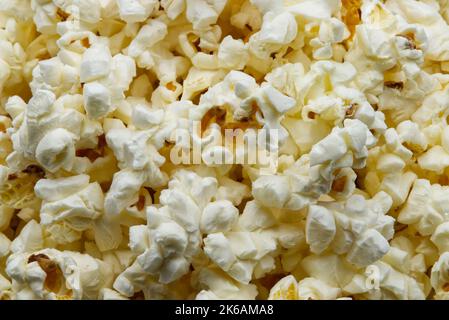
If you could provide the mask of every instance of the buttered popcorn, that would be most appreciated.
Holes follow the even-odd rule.
[[[0,299],[280,299],[284,300],[357,299],[449,299],[449,8],[445,0],[313,0],[275,1],[253,0],[25,0],[0,1]]]

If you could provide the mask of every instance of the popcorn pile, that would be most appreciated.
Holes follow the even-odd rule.
[[[100,0],[1,0],[0,5],[0,299],[449,299],[449,1],[441,0]],[[278,137],[275,168],[256,163],[216,163],[217,156],[232,157],[242,153],[242,144],[232,148],[223,143],[226,129],[254,132],[268,132],[270,141]],[[199,163],[178,163],[173,151],[193,152],[200,145]],[[199,121],[201,129],[191,129]]]

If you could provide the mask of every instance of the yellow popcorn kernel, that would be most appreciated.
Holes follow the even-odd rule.
[[[7,206],[17,209],[21,209],[25,207],[31,203],[35,199],[34,190],[34,185],[40,177],[42,177],[43,172],[39,167],[35,166],[30,166],[22,172],[10,174],[4,184],[0,188],[0,201]]]
[[[361,5],[361,0],[342,0],[343,10],[342,9],[343,22],[345,23],[349,30],[351,34],[350,39],[352,38],[355,32],[355,29],[357,25],[361,23],[361,13],[360,9]]]
[[[46,289],[53,292],[59,292],[63,285],[63,281],[62,272],[58,265],[53,261],[45,254],[32,254],[28,259],[28,263],[33,263],[31,262],[37,261],[39,265],[44,271],[47,275],[44,284]]]
[[[268,300],[299,300],[297,282],[293,275],[290,275],[283,278],[276,283],[272,288]]]

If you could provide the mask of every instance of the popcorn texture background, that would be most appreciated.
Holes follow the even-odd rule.
[[[420,299],[449,299],[449,0],[0,0],[0,299]],[[229,147],[224,132],[229,129],[250,132],[276,132],[276,166],[267,167],[258,162],[216,164],[213,157],[247,155],[242,143]],[[200,160],[181,164],[173,159],[174,149],[192,154]],[[201,146],[201,153],[195,155],[194,146]],[[201,123],[201,129],[192,129],[193,123]]]

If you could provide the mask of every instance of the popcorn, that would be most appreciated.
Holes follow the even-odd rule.
[[[104,117],[114,110],[113,106],[120,103],[124,97],[123,92],[128,89],[131,83],[132,79],[136,74],[135,63],[130,57],[119,54],[112,57],[107,47],[101,44],[94,44],[85,51],[83,57],[80,68],[80,82],[86,82],[83,89],[84,106],[89,117],[95,119]],[[114,82],[113,78],[120,77],[120,81]]]
[[[79,80],[79,76],[75,67],[64,63],[56,57],[46,60],[40,61],[32,71],[33,79],[30,84],[30,86],[33,92],[43,89],[51,91],[58,95],[62,93],[62,92],[77,93],[76,85]]]
[[[421,148],[414,143],[410,143],[403,130],[405,123],[401,123],[401,138],[397,131],[392,128],[387,129],[385,133],[385,145],[381,145],[370,150],[367,163],[368,173],[366,174],[364,183],[368,192],[373,195],[380,191],[384,191],[392,197],[393,203],[393,207],[397,207],[405,202],[407,198],[410,189],[417,176],[414,172],[408,169],[407,165],[409,165],[412,159],[413,153],[408,147],[415,150]]]
[[[307,241],[311,247],[311,251],[315,253],[320,253],[328,247],[335,236],[336,230],[335,220],[334,219],[331,212],[329,212],[326,208],[318,206],[310,206],[309,211],[307,216],[306,231]]]
[[[49,132],[40,140],[36,148],[36,159],[42,167],[51,172],[55,172],[61,168],[68,170],[72,167],[75,155],[74,135],[64,129],[60,128]]]
[[[398,271],[389,265],[383,262],[378,262],[374,264],[377,273],[376,278],[376,284],[378,280],[379,289],[370,291],[368,287],[366,286],[367,280],[366,276],[356,277],[343,289],[350,294],[362,294],[361,296],[367,299],[377,300],[380,299],[390,299],[413,300],[423,300],[426,295],[420,284],[413,278],[405,274]]]
[[[138,0],[127,2],[122,0],[118,0],[117,3],[119,10],[120,18],[128,23],[141,22],[145,21],[152,13],[156,7],[157,1],[151,0],[142,0],[144,1]]]
[[[238,211],[229,200],[220,200],[212,202],[204,198],[196,203],[190,198],[200,194],[207,195],[211,198],[217,193],[217,181],[211,178],[201,178],[192,172],[184,171],[178,171],[175,175],[175,179],[170,181],[168,190],[163,190],[160,197],[161,202],[165,206],[158,209],[154,207],[148,207],[147,214],[148,228],[143,226],[132,227],[130,235],[131,239],[130,248],[140,253],[133,266],[134,271],[126,269],[122,276],[127,279],[129,289],[125,289],[120,282],[116,282],[116,289],[129,296],[133,293],[129,290],[136,286],[133,274],[153,275],[158,276],[161,283],[170,283],[177,280],[187,272],[189,266],[201,252],[200,244],[204,241],[204,253],[219,267],[237,281],[246,284],[250,281],[253,271],[262,275],[274,267],[269,255],[277,249],[277,240],[286,246],[287,234],[295,231],[283,228],[263,231],[237,231]],[[242,217],[248,215],[253,209],[247,205]],[[209,234],[202,241],[201,234]],[[181,213],[190,212],[188,217]],[[184,189],[178,190],[183,185]],[[292,239],[288,241],[298,241]]]
[[[340,296],[341,292],[338,288],[334,288],[319,280],[320,279],[309,278],[305,278],[298,283],[298,287],[299,299],[297,300],[334,300]]]
[[[442,252],[449,251],[447,247],[447,243],[446,240],[449,234],[448,233],[448,226],[449,224],[446,222],[441,223],[443,224],[438,225],[431,237],[431,241],[437,246],[439,251]]]
[[[432,268],[431,273],[431,282],[432,286],[435,291],[435,295],[434,298],[440,300],[447,300],[447,292],[448,272],[447,267],[448,269],[448,263],[447,261],[449,254],[446,252],[441,255],[439,259]]]
[[[304,276],[310,279],[305,282],[305,291],[314,294],[315,289],[312,287],[325,288],[327,284],[331,295],[336,294],[336,298],[342,293],[338,289],[342,289],[353,279],[356,274],[356,270],[346,263],[343,257],[332,254],[316,255],[312,254],[304,258],[300,263],[300,267],[302,268]],[[323,291],[319,289],[317,293],[322,295]],[[320,279],[321,283],[316,283],[316,279]]]
[[[136,239],[136,245],[130,243],[132,249],[139,255],[134,263],[134,269],[141,270],[133,272],[125,270],[122,276],[130,283],[128,287],[132,288],[133,277],[129,280],[129,276],[136,277],[132,274],[139,272],[145,276],[150,275],[157,276],[160,282],[165,284],[175,281],[188,272],[189,265],[194,256],[200,251],[201,238],[200,227],[201,215],[206,206],[217,191],[217,181],[213,177],[202,178],[194,173],[187,171],[178,171],[169,184],[169,189],[163,190],[160,196],[162,208],[151,207],[147,208],[147,226],[131,227],[130,239]],[[131,291],[115,287],[118,291],[126,295],[131,295]],[[203,194],[203,199],[195,199]],[[145,240],[145,245],[137,239]],[[143,245],[136,246],[139,241]]]
[[[40,212],[40,224],[46,227],[56,242],[63,243],[71,242],[80,238],[82,231],[92,228],[93,221],[99,217],[102,213],[104,200],[103,193],[99,184],[95,182],[90,184],[88,175],[80,175],[67,178],[61,178],[52,180],[48,179],[41,179],[35,186],[35,193],[43,200]],[[66,232],[60,233],[61,229]]]
[[[202,30],[207,29],[210,25],[215,24],[227,1],[219,0],[194,0],[192,1],[186,1],[186,16],[187,20],[191,23],[194,30]]]
[[[35,221],[36,220],[32,220],[26,224],[20,233],[12,242],[10,248],[13,253],[17,253],[30,252],[39,250],[44,247],[46,239],[44,237],[42,226]]]
[[[13,95],[24,82],[24,76],[23,74],[27,60],[26,54],[24,49],[31,41],[31,37],[26,35],[33,33],[26,28],[21,26],[15,18],[11,18],[3,17],[0,22],[0,29],[1,33],[0,38],[0,46],[1,50],[0,57],[0,91],[4,91],[5,97]],[[0,8],[0,12],[7,12],[12,13],[9,8]],[[16,10],[18,16],[20,16],[18,8],[13,8]],[[23,8],[21,14],[28,15],[23,13]]]
[[[145,49],[150,48],[154,45],[160,41],[166,36],[167,32],[167,28],[165,24],[157,20],[151,20],[141,28],[136,36],[132,41],[127,49],[129,57],[136,58],[144,53]]]
[[[238,209],[234,207],[232,203],[227,200],[221,200],[208,204],[204,209],[200,222],[200,227],[203,233],[209,234],[211,233],[224,232],[232,230],[236,223],[239,215]]]
[[[246,299],[253,300],[257,295],[257,290],[255,285],[251,284],[246,285],[238,282],[227,276],[221,271],[215,268],[202,268],[197,275],[199,286],[204,289],[199,292],[196,297],[197,300],[241,299],[242,300]]]
[[[12,280],[13,295],[14,299],[94,299],[98,298],[99,290],[104,286],[108,286],[111,280],[111,274],[108,266],[101,261],[84,254],[67,251],[59,251],[55,249],[44,249],[39,251],[14,254],[9,257],[7,262],[6,271]]]
[[[339,210],[336,203],[332,203],[330,211],[325,205],[311,205],[307,216],[306,229],[306,241],[310,246],[310,250],[316,254],[320,254],[328,248],[332,248],[333,251],[338,254],[343,254],[347,253],[346,259],[351,263],[362,267],[367,266],[378,260],[389,251],[389,246],[387,240],[392,238],[394,232],[393,228],[394,218],[385,215],[392,203],[391,198],[385,193],[381,192],[372,199],[367,201],[361,195],[353,195],[348,198],[346,203]]]
[[[87,113],[91,118],[95,119],[106,116],[111,110],[111,97],[106,87],[98,83],[93,82],[86,84],[83,93],[84,97],[84,101]]]
[[[425,153],[418,158],[418,163],[421,168],[426,170],[433,171],[439,174],[442,174],[449,161],[449,156],[441,146],[434,146]]]
[[[429,279],[425,274],[429,267],[430,267],[435,263],[438,258],[438,250],[428,238],[413,239],[413,230],[410,228],[406,228],[392,239],[390,251],[384,256],[383,260],[399,270],[412,276],[425,285],[426,290],[430,290],[430,283],[427,283]]]
[[[137,296],[141,295],[141,299],[186,299],[186,297],[180,289],[180,287],[188,288],[188,283],[182,280],[169,284],[162,284],[157,282],[157,280],[144,272],[137,262],[135,262],[123,272],[117,277],[114,283],[113,287],[124,296],[133,299]]]
[[[250,201],[246,205],[242,215],[240,216],[239,223],[240,228],[236,231],[220,232],[209,234],[204,240],[204,252],[212,261],[233,278],[238,281],[245,284],[249,283],[252,277],[260,278],[274,269],[274,257],[278,256],[280,248],[288,250],[300,245],[303,238],[302,231],[298,226],[292,225],[291,226],[273,221],[270,223],[258,225],[253,225],[249,219],[256,219],[260,216],[267,215],[269,220],[271,214],[266,207],[264,208],[254,201]]]
[[[226,36],[222,41],[218,49],[218,55],[217,53],[218,63],[219,67],[224,68],[236,70],[240,70],[244,68],[249,58],[249,53],[248,55],[247,49],[243,41],[233,39],[232,36]]]
[[[6,160],[9,166],[17,170],[23,170],[35,161],[48,171],[54,173],[63,169],[77,172],[78,161],[76,157],[78,144],[81,148],[86,144],[91,146],[96,144],[101,133],[101,127],[91,122],[77,107],[82,105],[81,95],[67,95],[56,100],[54,94],[47,90],[40,90],[30,101],[27,109],[22,114],[23,120],[18,128],[11,128],[11,134],[14,150]],[[69,104],[75,108],[68,107]]]
[[[271,54],[280,50],[283,46],[287,45],[294,40],[297,34],[297,24],[294,15],[288,12],[284,12],[277,14],[273,12],[269,11],[263,17],[262,25],[260,31],[252,35],[249,40],[249,49],[252,54],[258,58],[265,60],[269,58]]]
[[[262,23],[262,16],[257,6],[259,3],[246,0],[242,2],[242,3],[238,11],[230,17],[230,23],[235,27],[240,29],[244,29],[246,28],[250,30],[250,31],[255,30],[259,30]]]
[[[317,37],[310,40],[310,45],[313,49],[313,58],[317,60],[326,60],[332,58],[334,55],[334,44],[338,44],[347,38],[349,34],[344,23],[336,18],[330,18],[330,19],[322,21],[319,26],[319,31]]]
[[[445,193],[448,187],[437,184],[430,184],[428,180],[422,179],[417,179],[414,183],[406,204],[400,212],[398,217],[398,221],[405,224],[413,224],[421,235],[425,236],[433,234],[438,226],[446,220],[445,215]]]
[[[165,162],[165,158],[158,153],[156,148],[151,143],[152,130],[133,131],[129,129],[112,129],[106,134],[106,139],[114,154],[119,162],[119,167],[124,168],[120,171],[115,173],[111,187],[105,198],[105,212],[109,215],[117,215],[126,207],[136,201],[137,193],[141,186],[155,187],[156,188],[162,186],[166,183],[166,174],[159,169],[161,165]]]
[[[316,202],[320,195],[330,192],[332,188],[333,174],[333,170],[353,166],[354,168],[363,167],[367,152],[367,145],[371,143],[369,139],[373,140],[367,128],[361,121],[357,120],[345,119],[345,128],[335,128],[329,135],[314,146],[309,154],[303,156],[292,166],[281,175],[274,176],[260,176],[253,184],[253,194],[256,200],[269,207],[280,208],[286,208],[292,210],[299,210],[310,204]]]
[[[42,172],[39,171],[35,172],[25,169],[24,172],[20,172],[16,174],[11,172],[7,167],[1,166],[0,169],[0,199],[2,200],[3,208],[3,214],[5,218],[5,222],[11,218],[10,210],[16,209],[20,209],[37,204],[37,200],[33,191],[34,185],[38,179],[42,177]],[[27,168],[33,168],[32,166]]]
[[[298,284],[295,278],[291,275],[285,277],[280,280],[271,288],[270,293],[269,300],[298,300]]]
[[[335,299],[447,299],[447,260],[449,228],[445,198],[449,182],[449,71],[447,37],[449,10],[447,1],[389,0],[384,1],[334,0],[271,1],[261,0],[226,1],[222,0],[34,0],[30,1],[4,0],[0,3],[0,299],[94,299],[117,300],[158,299],[284,299],[288,300]]]
[[[406,20],[419,25],[423,27],[429,39],[429,45],[426,54],[430,60],[442,61],[446,59],[447,49],[444,45],[445,37],[439,33],[447,28],[447,24],[437,11],[429,5],[414,1],[407,3],[402,0],[395,2],[389,1],[385,4],[389,9],[403,17]],[[435,30],[439,30],[437,34]]]
[[[8,255],[10,250],[9,248],[11,243],[11,242],[4,234],[0,234],[0,258],[2,258]]]
[[[100,294],[101,296],[101,300],[128,300],[127,298],[121,295],[117,292],[114,290],[107,288],[103,288]]]

